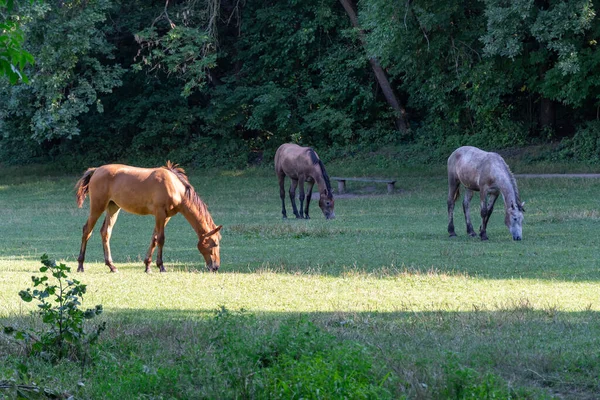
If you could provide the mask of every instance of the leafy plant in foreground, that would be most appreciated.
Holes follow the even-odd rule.
[[[39,312],[43,322],[49,328],[41,331],[21,331],[11,327],[4,327],[5,334],[14,334],[16,339],[24,341],[29,353],[54,361],[67,357],[80,358],[84,353],[84,346],[96,343],[100,334],[105,328],[105,322],[97,326],[95,332],[89,333],[84,330],[85,320],[90,319],[102,313],[102,305],[98,305],[94,308],[83,310],[79,308],[87,289],[86,285],[77,280],[68,278],[69,267],[62,263],[58,265],[45,254],[41,258],[42,266],[39,270],[43,273],[49,272],[57,280],[56,284],[49,283],[49,277],[45,275],[40,277],[32,276],[33,285],[35,289],[28,288],[19,292],[21,299],[26,302],[30,302],[35,298],[38,302]]]

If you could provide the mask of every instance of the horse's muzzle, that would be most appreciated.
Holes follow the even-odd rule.
[[[208,265],[207,263],[207,267],[210,272],[214,272],[214,273],[218,272],[220,265],[216,264],[214,264]]]
[[[521,241],[522,239],[522,237],[520,236],[513,236],[513,240],[517,241]]]

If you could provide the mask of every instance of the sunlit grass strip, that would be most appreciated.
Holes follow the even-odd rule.
[[[105,309],[158,310],[213,310],[221,306],[233,309],[243,309],[255,312],[394,312],[499,310],[512,308],[524,304],[532,310],[544,310],[550,308],[565,312],[600,311],[600,292],[596,282],[573,282],[524,279],[488,279],[440,273],[385,272],[381,274],[350,271],[339,277],[324,276],[319,274],[289,274],[280,272],[262,271],[251,273],[195,273],[171,271],[165,274],[144,274],[139,266],[126,266],[119,275],[106,273],[103,265],[91,265],[89,269],[98,271],[76,276],[90,288],[84,300],[90,304],[103,304]],[[0,286],[4,288],[0,294],[0,316],[7,316],[21,311],[23,307],[16,293],[29,284],[26,275],[6,271],[0,279]]]

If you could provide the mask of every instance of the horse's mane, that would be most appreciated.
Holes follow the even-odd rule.
[[[511,185],[513,189],[517,203],[517,206],[520,211],[524,211],[521,204],[522,204],[515,177],[509,167],[506,163],[503,158],[501,158],[503,167],[504,167],[507,174],[510,180]]]
[[[193,187],[190,183],[184,169],[177,164],[172,163],[171,161],[167,161],[166,165],[162,167],[168,170],[174,174],[180,181],[184,185],[185,189],[185,198],[190,205],[192,205],[194,209],[198,211],[199,215],[208,221],[210,226],[214,226],[215,225],[210,214],[206,205],[201,199]]]
[[[320,167],[322,172],[323,178],[324,179],[329,196],[331,196],[332,192],[331,183],[330,184],[330,179],[326,171],[325,167],[323,163],[312,148],[308,148],[308,152],[310,157],[313,164],[319,164]]]

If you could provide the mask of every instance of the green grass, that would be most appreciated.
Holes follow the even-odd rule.
[[[514,242],[504,224],[501,199],[488,226],[488,243],[466,236],[461,207],[454,213],[458,238],[447,236],[446,181],[441,166],[397,169],[393,161],[362,169],[352,164],[328,166],[330,175],[398,175],[397,192],[387,196],[385,185],[348,183],[352,196],[336,197],[336,220],[325,221],[313,200],[310,220],[281,220],[277,182],[271,169],[188,171],[192,183],[208,205],[215,222],[224,225],[219,274],[207,273],[196,247],[197,237],[182,216],[175,216],[167,227],[164,254],[167,274],[145,274],[142,260],[149,244],[154,219],[121,213],[113,232],[111,247],[120,274],[110,274],[104,264],[98,224],[88,246],[85,274],[72,274],[89,286],[84,306],[104,305],[107,328],[94,352],[94,361],[82,371],[80,364],[66,361],[54,366],[24,355],[17,344],[0,334],[0,381],[36,382],[39,386],[79,398],[523,398],[595,398],[600,389],[600,288],[599,211],[600,181],[591,179],[519,179],[519,187],[527,208],[522,242]],[[29,286],[45,252],[75,268],[88,201],[82,210],[76,208],[73,187],[79,176],[47,175],[35,168],[24,174],[0,169],[0,324],[24,327],[40,323],[28,315],[35,306],[22,303],[17,292]],[[476,200],[471,208],[474,225],[480,224]],[[26,372],[17,373],[19,363],[27,367]]]

